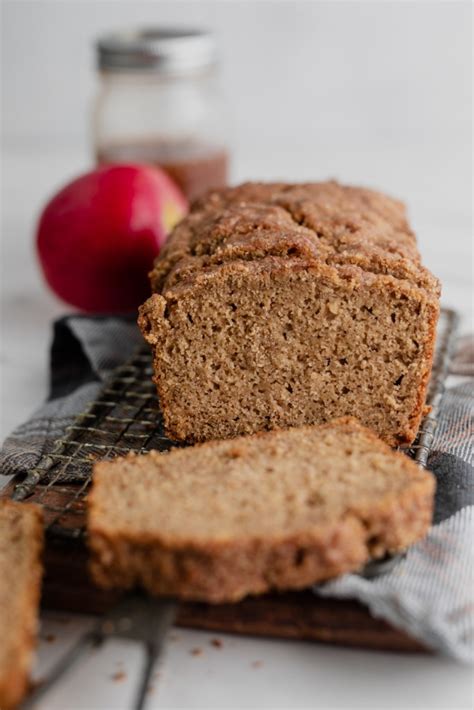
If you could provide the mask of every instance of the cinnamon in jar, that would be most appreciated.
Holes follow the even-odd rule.
[[[217,66],[214,41],[210,34],[199,30],[159,29],[152,28],[110,35],[98,40],[98,53],[101,84],[94,111],[94,147],[97,164],[124,162],[144,163],[158,166],[167,172],[190,201],[210,189],[226,186],[228,180],[229,160],[226,137],[224,106],[217,82]]]

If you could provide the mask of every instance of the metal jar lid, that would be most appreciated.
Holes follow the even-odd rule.
[[[208,32],[194,29],[165,27],[166,28],[150,28],[114,33],[104,36],[97,41],[98,65],[100,70],[110,72],[143,70],[157,72],[164,74],[185,74],[203,71],[213,66],[216,62],[215,45],[212,35]]]

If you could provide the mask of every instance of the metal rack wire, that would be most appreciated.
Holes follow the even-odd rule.
[[[92,401],[86,409],[54,444],[52,450],[41,459],[36,467],[29,472],[26,478],[14,487],[13,498],[17,500],[29,499],[42,505],[44,510],[47,535],[65,539],[79,539],[84,535],[85,497],[90,484],[93,464],[97,460],[110,458],[130,452],[143,452],[153,449],[164,451],[176,445],[164,436],[161,414],[152,379],[151,357],[141,348],[127,363],[117,369],[96,400]],[[422,466],[426,466],[436,426],[439,406],[449,365],[458,319],[455,312],[443,308],[440,318],[434,364],[428,398],[431,411],[425,418],[413,445],[406,449],[406,453],[412,457]]]

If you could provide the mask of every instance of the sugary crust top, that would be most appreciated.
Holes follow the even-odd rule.
[[[421,263],[415,237],[407,222],[405,209],[402,203],[373,190],[342,185],[332,181],[309,184],[250,183],[209,193],[194,203],[190,213],[172,232],[150,275],[154,293],[171,293],[178,287],[191,284],[203,273],[213,272],[230,263],[239,263],[253,269],[252,262],[268,263],[269,269],[275,265],[275,259],[297,261],[309,266],[317,264],[342,272],[390,276],[405,281],[437,298],[439,294],[439,283]]]

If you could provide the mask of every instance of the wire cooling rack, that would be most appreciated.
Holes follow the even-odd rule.
[[[162,420],[152,376],[151,356],[145,349],[140,349],[127,363],[116,370],[101,392],[66,430],[64,436],[56,441],[51,451],[40,460],[37,466],[30,471],[24,480],[14,486],[12,496],[16,500],[28,499],[43,506],[47,534],[59,538],[79,539],[85,534],[85,497],[90,484],[93,464],[100,459],[109,459],[132,451],[142,453],[152,449],[163,451],[177,445],[164,436]],[[432,409],[423,421],[414,444],[404,451],[422,466],[426,466],[436,426],[438,411],[449,366],[458,320],[457,313],[448,309],[442,309],[438,330],[434,362],[427,400]]]

